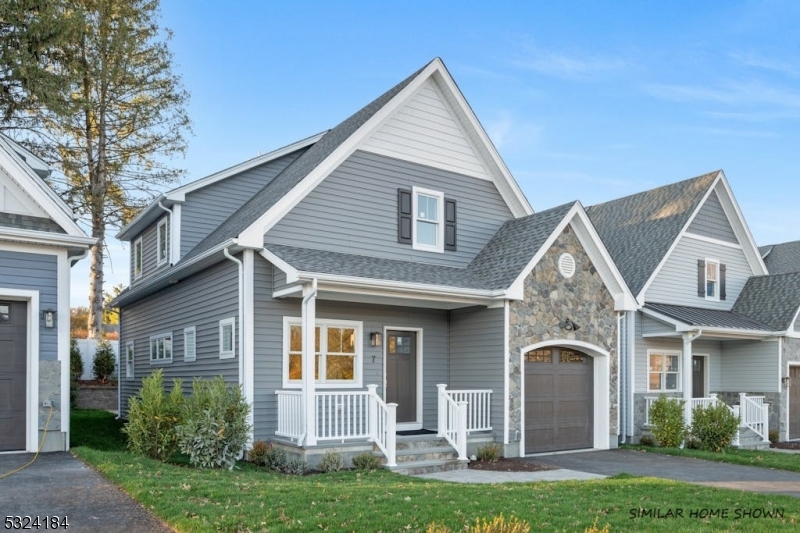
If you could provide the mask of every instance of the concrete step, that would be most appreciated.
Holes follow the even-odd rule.
[[[749,428],[740,428],[739,435],[739,443],[736,447],[740,449],[754,449],[758,450],[763,449],[768,449],[770,445],[769,441],[764,441],[761,436],[760,436]]]
[[[434,435],[412,436],[398,436],[396,440],[397,450],[401,450],[423,448],[445,447],[449,446],[446,439]]]
[[[387,469],[393,472],[406,475],[415,475],[455,470],[466,469],[468,461],[461,461],[455,459],[451,460],[425,460],[400,463],[395,467]]]
[[[397,450],[396,459],[398,463],[402,463],[427,460],[453,460],[457,458],[457,452],[450,446],[436,446],[438,447],[420,448],[416,448]]]

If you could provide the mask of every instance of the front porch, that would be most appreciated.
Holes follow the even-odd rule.
[[[739,429],[730,446],[742,448],[760,448],[769,447],[769,410],[770,404],[765,402],[765,396],[755,396],[739,392],[738,397],[739,404],[729,405],[725,402],[715,393],[711,393],[708,397],[700,398],[691,398],[687,405],[686,414],[686,424],[691,426],[694,409],[698,407],[706,407],[717,404],[726,405],[739,420]],[[659,398],[656,396],[645,396],[645,417],[644,428],[650,428],[650,406]]]
[[[404,432],[397,429],[397,404],[385,402],[377,393],[378,385],[370,384],[363,390],[314,391],[313,396],[304,390],[279,390],[275,392],[278,400],[278,425],[275,433],[277,441],[312,464],[328,449],[334,449],[350,456],[365,452],[379,452],[384,458],[384,467],[398,469],[456,462],[464,466],[478,446],[494,441],[491,417],[492,389],[448,390],[446,384],[437,385],[437,414],[436,427]],[[423,465],[408,465],[420,462],[431,463]],[[309,420],[306,413],[312,413]],[[310,400],[311,410],[307,409]]]

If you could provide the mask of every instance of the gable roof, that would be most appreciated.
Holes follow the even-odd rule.
[[[788,242],[758,247],[764,262],[770,274],[779,274],[800,271],[800,241],[792,241]]]
[[[604,203],[588,207],[586,211],[634,295],[638,295],[657,269],[720,175],[721,170]]]
[[[800,306],[800,271],[762,276],[754,276],[748,279],[733,307],[732,311],[760,321],[770,326],[773,330],[782,331],[790,328]]]

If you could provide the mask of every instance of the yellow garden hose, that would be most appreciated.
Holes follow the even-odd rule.
[[[54,408],[51,406],[46,423],[44,429],[44,434],[42,437],[41,441],[35,454],[31,461],[21,467],[1,475],[0,476],[0,480],[11,475],[19,472],[23,470],[35,462],[42,448],[45,441],[49,425],[52,415]]]

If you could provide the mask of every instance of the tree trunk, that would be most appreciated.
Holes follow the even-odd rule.
[[[101,216],[92,215],[92,236],[98,239],[96,244],[91,247],[90,252],[89,316],[88,317],[88,337],[98,339],[102,337],[103,294],[103,288],[104,276],[103,265],[105,230],[105,226]]]

